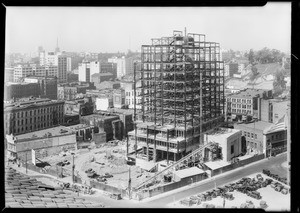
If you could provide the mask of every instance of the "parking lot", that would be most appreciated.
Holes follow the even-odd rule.
[[[290,209],[290,199],[289,186],[276,180],[273,178],[262,173],[256,173],[247,177],[249,181],[257,184],[257,174],[260,174],[263,179],[263,182],[268,182],[267,179],[270,179],[269,183],[264,188],[262,185],[257,188],[253,191],[260,196],[254,196],[256,195],[249,196],[251,193],[244,191],[235,183],[242,183],[241,179],[226,185],[227,186],[231,186],[236,189],[233,189],[229,187],[225,194],[231,195],[234,199],[227,199],[231,197],[229,196],[224,199],[220,194],[217,196],[211,194],[212,190],[207,191],[181,200],[179,202],[171,203],[168,207],[175,208],[173,207],[186,208],[263,208],[267,211],[286,211]],[[287,189],[287,195],[275,190],[276,186],[276,183],[281,183],[277,185],[277,190],[282,184],[282,188]],[[223,189],[227,187],[222,186],[215,189],[216,192],[218,188]],[[206,199],[203,199],[203,194],[206,195]],[[246,190],[251,192],[250,188]],[[242,178],[245,180],[247,178]],[[253,186],[256,184],[252,184]]]

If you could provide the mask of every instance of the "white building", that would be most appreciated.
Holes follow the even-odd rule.
[[[223,161],[229,162],[232,158],[236,157],[241,154],[242,150],[241,139],[242,135],[242,131],[241,130],[226,128],[219,128],[210,133],[206,133],[204,137],[204,141],[205,139],[207,144],[207,142],[213,142],[218,143],[221,148],[222,146],[222,151]]]
[[[141,99],[140,95],[142,90],[137,88],[136,93],[136,99],[134,99],[134,82],[129,82],[123,81],[120,83],[121,87],[125,90],[125,104],[128,105],[128,108],[133,109],[134,109],[134,100],[136,100],[136,107],[137,109],[141,109],[141,105],[137,105],[141,103]],[[140,87],[141,85],[141,81],[138,81],[136,87]]]
[[[83,61],[78,67],[79,81],[84,82],[91,82],[92,79],[91,76],[96,73],[100,73],[100,62],[98,61]]]
[[[239,63],[238,66],[238,71],[239,73],[243,73],[244,68],[245,70],[245,65],[243,63]]]
[[[67,57],[67,72],[68,72],[72,71],[71,60],[72,62],[71,57]]]
[[[59,53],[51,52],[41,52],[40,55],[40,64],[41,66],[48,65],[56,65],[57,67],[58,63],[58,56],[62,54],[58,52]]]
[[[126,60],[124,56],[120,58],[115,57],[111,58],[108,59],[108,62],[115,63],[117,64],[117,78],[120,78],[126,74]]]
[[[36,156],[37,158],[49,156],[53,155],[57,155],[59,153],[64,149],[66,150],[77,149],[76,136],[75,132],[67,127],[61,126],[50,128],[32,132],[18,135],[6,135],[7,145],[7,153],[9,158],[19,157],[23,160],[27,159],[31,159],[32,150],[35,150]]]
[[[44,76],[51,76],[59,78],[58,77],[58,66],[51,66],[53,65],[47,66],[37,66],[34,64],[30,66],[26,65],[19,65],[15,67],[14,68],[14,82],[16,82],[20,81],[20,79],[29,75]]]
[[[15,67],[14,68],[14,78],[13,76],[14,82],[19,82],[22,77],[26,77],[28,75],[33,75],[33,68],[30,66],[25,66],[19,65]]]

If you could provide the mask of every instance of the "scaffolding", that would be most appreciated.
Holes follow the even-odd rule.
[[[135,117],[135,130],[129,134],[132,141],[142,146],[142,151],[147,157],[148,161],[152,160],[155,162],[160,159],[166,159],[168,162],[171,156],[176,161],[199,147],[199,145],[203,145],[203,133],[207,132],[215,127],[219,126],[224,119],[224,82],[223,63],[220,59],[220,47],[218,43],[205,41],[205,35],[190,33],[183,35],[182,31],[173,31],[173,36],[152,39],[152,45],[142,45],[141,52],[141,70],[135,70],[135,85],[139,80],[141,87],[135,87],[134,97],[139,89],[141,101],[135,104],[134,119]],[[137,104],[141,106],[139,110],[136,106]]]

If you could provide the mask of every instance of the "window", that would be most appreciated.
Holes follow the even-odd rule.
[[[253,140],[254,136],[254,133],[251,133],[251,137]]]
[[[247,136],[250,137],[250,132],[247,132]]]
[[[231,145],[231,154],[235,153],[234,152],[234,145]]]
[[[257,134],[255,134],[255,139],[257,139]]]

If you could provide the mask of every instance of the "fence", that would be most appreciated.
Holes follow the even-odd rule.
[[[110,193],[121,194],[122,197],[127,196],[126,190],[117,188],[118,187],[111,186],[103,183],[92,181],[90,181],[90,186],[97,189],[105,191]]]
[[[178,188],[188,185],[192,183],[198,182],[207,178],[207,176],[202,174],[200,175],[196,175],[192,177],[188,177],[181,179],[181,181],[171,183],[151,189],[145,189],[139,192],[137,192],[133,193],[133,199],[135,199],[140,200],[148,197],[152,197]]]
[[[237,168],[251,163],[262,159],[265,157],[265,154],[259,154],[261,155],[256,155],[250,158],[245,159],[231,164],[227,166],[222,167],[214,170],[212,170],[211,176],[214,176]]]

